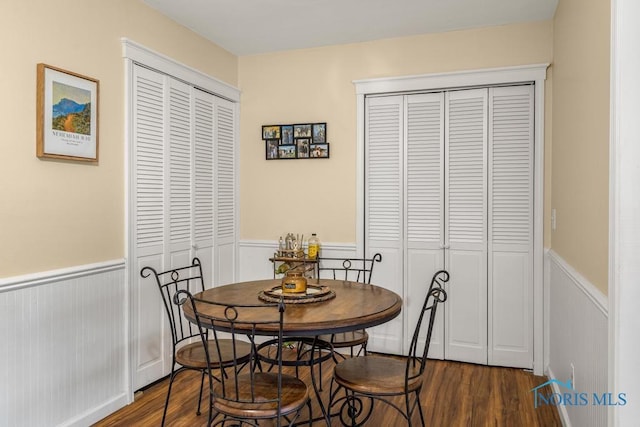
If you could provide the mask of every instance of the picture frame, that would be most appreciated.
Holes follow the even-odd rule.
[[[279,158],[278,155],[279,151],[278,150],[280,140],[266,140],[265,147],[266,151],[265,152],[265,158],[268,160],[276,160]]]
[[[36,154],[38,158],[45,158],[91,162],[97,163],[99,159],[99,81],[93,78],[39,62],[37,66],[36,132]]]
[[[281,126],[279,125],[265,125],[267,126],[262,126],[262,139],[265,140],[280,139],[281,137]]]
[[[314,123],[312,126],[312,135],[313,143],[316,144],[321,143],[325,143],[327,142],[326,135],[326,123]]]
[[[327,141],[327,122],[319,123],[279,124],[262,125],[262,138],[265,143],[265,160],[314,159],[320,159],[329,158],[329,144]]]
[[[329,143],[324,143],[322,144],[310,144],[310,158],[329,158],[330,156],[330,150]]]
[[[308,138],[298,138],[300,139],[296,139],[297,153],[297,158],[309,158],[310,156],[310,139]]]
[[[312,136],[312,125],[310,124],[295,124],[294,127],[294,138],[311,138]]]
[[[296,159],[297,153],[297,148],[295,144],[290,144],[292,145],[279,145],[278,148],[278,158],[281,159]]]
[[[293,125],[282,125],[281,128],[281,143],[286,145],[289,144],[293,144],[293,136],[294,132],[293,129]]]

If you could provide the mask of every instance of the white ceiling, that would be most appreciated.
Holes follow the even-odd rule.
[[[142,0],[148,5],[238,56],[294,49],[360,42],[373,40],[506,24],[547,20],[553,17],[558,0],[177,0]]]

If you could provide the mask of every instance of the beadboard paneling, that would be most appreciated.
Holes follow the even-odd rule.
[[[127,351],[125,282],[123,261],[112,262],[73,268],[3,280],[0,286],[0,379],[0,426],[89,425],[128,403],[126,369]]]
[[[589,404],[582,406],[559,405],[558,409],[566,424],[570,426],[607,426],[607,407],[592,405],[592,393],[601,394],[608,392],[608,320],[607,297],[578,273],[553,251],[547,253],[550,276],[550,358],[548,370],[549,377],[564,382],[571,378],[571,363],[575,370],[575,380],[574,387],[576,393],[586,392],[589,396]],[[562,394],[568,390],[561,389]]]

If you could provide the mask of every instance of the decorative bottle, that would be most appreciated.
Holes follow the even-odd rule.
[[[316,237],[316,233],[312,233],[312,237],[308,239],[308,258],[311,259],[316,259],[318,256],[320,248],[320,242],[317,236]]]

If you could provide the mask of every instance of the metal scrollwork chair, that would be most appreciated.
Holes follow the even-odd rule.
[[[355,347],[361,347],[355,355],[365,354],[368,340],[368,333],[365,329],[332,334],[325,334],[313,337],[292,337],[287,340],[296,343],[298,350],[298,357],[295,365],[297,370],[298,366],[310,366],[313,385],[322,391],[322,363],[331,358],[337,362],[337,354],[344,360],[345,356],[334,350],[348,348],[353,358]],[[318,257],[316,265],[316,277],[370,284],[374,265],[382,260],[382,254],[376,253],[372,258],[348,258]],[[314,365],[318,365],[318,381],[315,380]]]
[[[283,418],[290,427],[295,424],[303,408],[307,406],[309,413],[309,426],[312,422],[312,411],[308,386],[301,380],[293,376],[282,373],[283,323],[285,307],[284,302],[275,303],[231,305],[195,298],[187,291],[181,291],[174,297],[176,303],[181,304],[189,301],[202,337],[202,341],[206,343],[207,333],[213,334],[214,342],[218,342],[220,334],[230,335],[233,349],[249,344],[251,349],[247,370],[240,362],[236,361],[223,368],[225,374],[217,381],[212,381],[211,368],[209,368],[210,406],[209,425],[247,425],[258,426],[258,420],[271,419],[277,426],[281,426]],[[273,345],[277,353],[277,372],[263,372],[260,367],[260,355],[261,343],[258,335],[260,330],[278,335]],[[207,361],[217,361],[223,354],[220,345],[206,348]],[[212,423],[221,414],[221,419]]]
[[[162,424],[164,426],[173,383],[176,375],[186,369],[201,371],[202,374],[198,402],[197,415],[201,415],[201,404],[204,380],[208,367],[205,348],[201,339],[200,331],[197,326],[185,319],[183,314],[182,305],[174,304],[173,297],[183,289],[194,293],[205,291],[201,263],[198,258],[194,257],[191,265],[176,268],[162,272],[157,272],[153,267],[145,267],[141,269],[141,277],[146,278],[152,275],[155,279],[161,295],[168,318],[172,339],[172,361],[169,385],[163,413]],[[228,365],[236,361],[247,362],[251,349],[249,345],[245,345],[232,351],[230,339],[222,339],[218,341],[206,340],[208,349],[219,348],[223,350],[214,354],[219,358],[213,360],[212,366],[218,368]]]
[[[420,416],[421,426],[425,425],[423,412],[420,403],[420,395],[432,332],[438,305],[446,301],[447,295],[443,287],[449,279],[448,271],[440,270],[433,276],[412,337],[409,353],[407,359],[376,356],[361,356],[343,360],[336,365],[331,384],[329,409],[340,405],[339,415],[343,425],[361,426],[368,420],[373,410],[374,402],[383,402],[397,410],[411,427],[413,415],[417,407]],[[404,396],[404,406],[393,401],[393,397]],[[345,396],[338,397],[340,390],[345,390]],[[369,400],[369,405],[364,404]]]
[[[371,258],[338,258],[322,257],[318,259],[318,277],[324,277],[331,278],[335,280],[342,280],[370,284],[374,266],[382,260],[382,255],[377,253]],[[361,347],[355,355],[367,354],[368,333],[363,329],[353,331],[334,334],[321,335],[317,337],[321,342],[330,342],[334,349],[349,348],[351,357],[354,357],[354,348]]]

